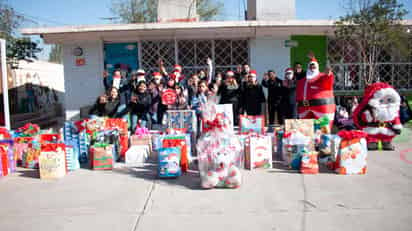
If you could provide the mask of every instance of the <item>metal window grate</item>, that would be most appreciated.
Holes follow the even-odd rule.
[[[360,51],[354,42],[348,41],[337,40],[333,38],[328,38],[328,60],[335,74],[335,90],[355,91],[364,89],[364,82],[362,81],[367,72],[369,66],[361,62]],[[374,81],[380,81],[389,83],[397,89],[402,90],[408,90],[412,89],[412,57],[406,62],[391,62],[391,60],[396,60],[396,57],[392,57],[387,54],[385,54],[377,65],[375,72],[377,77]],[[412,39],[410,39],[410,45],[412,48]]]
[[[249,63],[249,41],[244,39],[242,40],[178,40],[175,44],[175,41],[141,41],[141,63],[143,68],[148,72],[158,71],[157,61],[160,57],[164,60],[166,69],[170,70],[175,63],[178,63],[183,66],[183,74],[189,76],[202,70],[207,68],[206,60],[210,56],[214,61],[215,73],[221,72],[225,72],[230,69],[234,70],[238,64],[244,64]]]

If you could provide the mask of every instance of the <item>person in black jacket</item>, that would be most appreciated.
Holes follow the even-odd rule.
[[[113,118],[117,117],[118,110],[120,105],[120,101],[118,93],[118,90],[115,88],[111,88],[109,92],[98,97],[98,98],[93,106],[89,111],[89,116],[90,114],[92,118],[94,116],[103,117],[109,117]]]
[[[253,71],[250,71],[248,81],[244,84],[246,85],[242,88],[241,99],[241,106],[243,110],[243,111],[247,113],[247,115],[262,115],[262,105],[265,101],[265,97],[264,95],[262,86],[257,82],[257,75],[255,70],[251,70]]]
[[[132,133],[134,133],[137,126],[143,127],[147,127],[150,117],[149,113],[152,105],[152,101],[151,94],[147,91],[147,87],[145,81],[140,81],[137,86],[137,91],[133,92],[131,97],[129,106],[131,118],[131,129]]]
[[[263,87],[266,87],[268,90],[268,104],[269,120],[269,124],[274,124],[275,120],[275,113],[277,113],[278,117],[278,122],[279,124],[283,124],[284,116],[285,115],[284,110],[286,109],[282,109],[281,106],[282,97],[284,93],[284,89],[282,84],[282,80],[278,78],[276,74],[273,70],[269,70],[267,75],[264,76],[262,83]]]
[[[220,88],[219,91],[219,95],[221,96],[220,100],[220,104],[232,104],[234,120],[233,120],[235,125],[239,124],[238,123],[239,111],[240,91],[240,87],[235,77],[235,74],[231,71],[226,72],[226,76],[225,80],[223,84]]]
[[[282,108],[286,109],[286,113],[285,118],[290,119],[296,119],[297,117],[296,93],[296,79],[294,75],[294,70],[291,68],[287,68],[285,71],[285,77],[283,81],[283,85],[285,90],[285,94],[282,98],[282,103],[281,101]]]

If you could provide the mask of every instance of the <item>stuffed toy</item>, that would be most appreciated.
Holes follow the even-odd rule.
[[[379,82],[371,85],[365,89],[364,97],[359,105],[355,110],[353,114],[353,119],[356,126],[361,130],[367,133],[367,144],[368,150],[378,150],[378,142],[382,142],[382,150],[394,150],[394,146],[392,144],[392,139],[401,133],[402,126],[400,120],[399,113],[400,103],[401,101],[400,96],[396,90],[390,85],[386,83]]]

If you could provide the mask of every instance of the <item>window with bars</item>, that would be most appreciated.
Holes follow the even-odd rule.
[[[242,40],[203,40],[151,41],[141,41],[141,46],[140,50],[141,54],[141,66],[148,72],[158,71],[157,61],[159,58],[163,59],[166,68],[169,70],[177,63],[183,66],[183,74],[189,76],[202,70],[207,68],[206,60],[209,56],[214,61],[215,73],[221,72],[225,72],[228,70],[234,70],[238,64],[244,64],[249,63],[249,41],[244,39]]]
[[[328,60],[335,74],[335,90],[363,90],[364,88],[363,78],[367,73],[369,66],[361,62],[360,49],[357,48],[356,43],[350,41],[338,40],[334,38],[328,38]],[[406,62],[395,62],[392,60],[397,60],[397,57],[393,57],[387,52],[384,53],[378,63],[375,71],[378,81],[386,82],[398,89],[403,90],[412,90],[412,59],[403,60]],[[408,41],[411,48],[412,46],[412,38]]]

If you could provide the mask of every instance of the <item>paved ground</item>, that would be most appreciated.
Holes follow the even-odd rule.
[[[401,159],[399,151],[412,147],[410,132],[397,140],[397,152],[369,152],[368,173],[364,176],[343,176],[325,171],[318,175],[302,175],[295,172],[282,169],[277,165],[272,170],[244,171],[244,185],[236,190],[200,190],[196,171],[176,180],[156,180],[155,175],[155,166],[149,165],[141,168],[119,169],[112,172],[91,171],[84,169],[71,173],[59,181],[40,181],[35,171],[20,169],[18,174],[0,179],[0,230],[40,230],[44,231],[73,230],[96,230],[101,231],[126,230],[226,230],[329,230],[412,230],[412,152],[404,155],[411,163]]]

